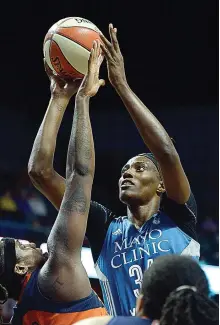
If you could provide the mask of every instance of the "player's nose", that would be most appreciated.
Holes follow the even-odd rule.
[[[131,168],[127,169],[122,175],[122,180],[128,178],[133,178],[133,174],[132,173]]]

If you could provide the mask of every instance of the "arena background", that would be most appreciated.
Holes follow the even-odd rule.
[[[76,16],[87,18],[93,22],[108,36],[108,23],[112,22],[118,29],[118,36],[124,58],[128,82],[134,91],[159,119],[175,142],[198,204],[198,230],[201,246],[201,260],[203,264],[218,265],[219,261],[218,244],[218,200],[219,196],[218,169],[219,162],[218,155],[218,23],[218,4],[216,0],[142,1],[69,1],[29,1],[4,1],[1,17],[1,49],[0,53],[1,83],[0,137],[1,141],[0,176],[0,236],[9,236],[34,241],[39,245],[46,242],[47,235],[56,216],[56,211],[30,184],[27,174],[27,165],[33,142],[42,119],[49,100],[49,83],[43,67],[42,45],[45,34],[51,25],[61,18]],[[92,198],[121,214],[125,213],[124,207],[118,199],[118,190],[117,183],[121,168],[128,158],[138,153],[145,152],[146,149],[133,123],[120,99],[108,83],[91,102],[91,114],[96,150],[96,171]],[[64,176],[67,148],[72,120],[73,101],[65,115],[59,135],[55,160],[55,168]],[[105,65],[100,73],[107,80]],[[99,291],[97,280],[92,280],[94,287]]]

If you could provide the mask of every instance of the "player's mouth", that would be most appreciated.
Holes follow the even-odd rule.
[[[127,179],[126,179],[122,181],[121,185],[121,189],[125,189],[129,187],[134,186],[134,183],[131,181]]]

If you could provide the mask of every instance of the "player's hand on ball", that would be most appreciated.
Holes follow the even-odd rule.
[[[109,42],[105,36],[101,34],[100,33],[100,37],[102,41],[101,48],[107,61],[108,75],[110,81],[113,86],[116,87],[121,84],[126,83],[126,78],[124,66],[124,62],[123,57],[121,53],[120,48],[117,37],[117,29],[112,26],[114,25],[110,24],[109,27],[109,31],[111,42]]]
[[[50,69],[45,60],[44,58],[44,62],[45,70],[50,80],[50,87],[51,95],[58,98],[65,98],[69,100],[73,95],[77,93],[78,90],[81,83],[81,80],[73,80],[67,81],[62,79]]]
[[[103,79],[99,79],[99,75],[100,67],[103,61],[103,57],[100,53],[100,41],[96,40],[98,41],[94,41],[93,46],[91,50],[90,56],[88,64],[88,71],[84,78],[78,92],[79,97],[80,96],[87,97],[91,97],[95,96],[98,91],[100,87],[105,85],[105,81]]]

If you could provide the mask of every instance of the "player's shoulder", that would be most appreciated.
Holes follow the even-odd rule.
[[[113,216],[115,217],[111,220],[111,224],[109,225],[114,226],[121,226],[119,225],[123,226],[122,225],[124,226],[129,224],[128,217],[126,216]]]
[[[173,219],[181,219],[187,221],[192,221],[196,223],[197,217],[197,207],[195,198],[192,192],[191,191],[189,198],[187,202],[183,204],[180,204],[176,202],[171,199],[164,193],[161,200],[160,209],[163,212]]]

